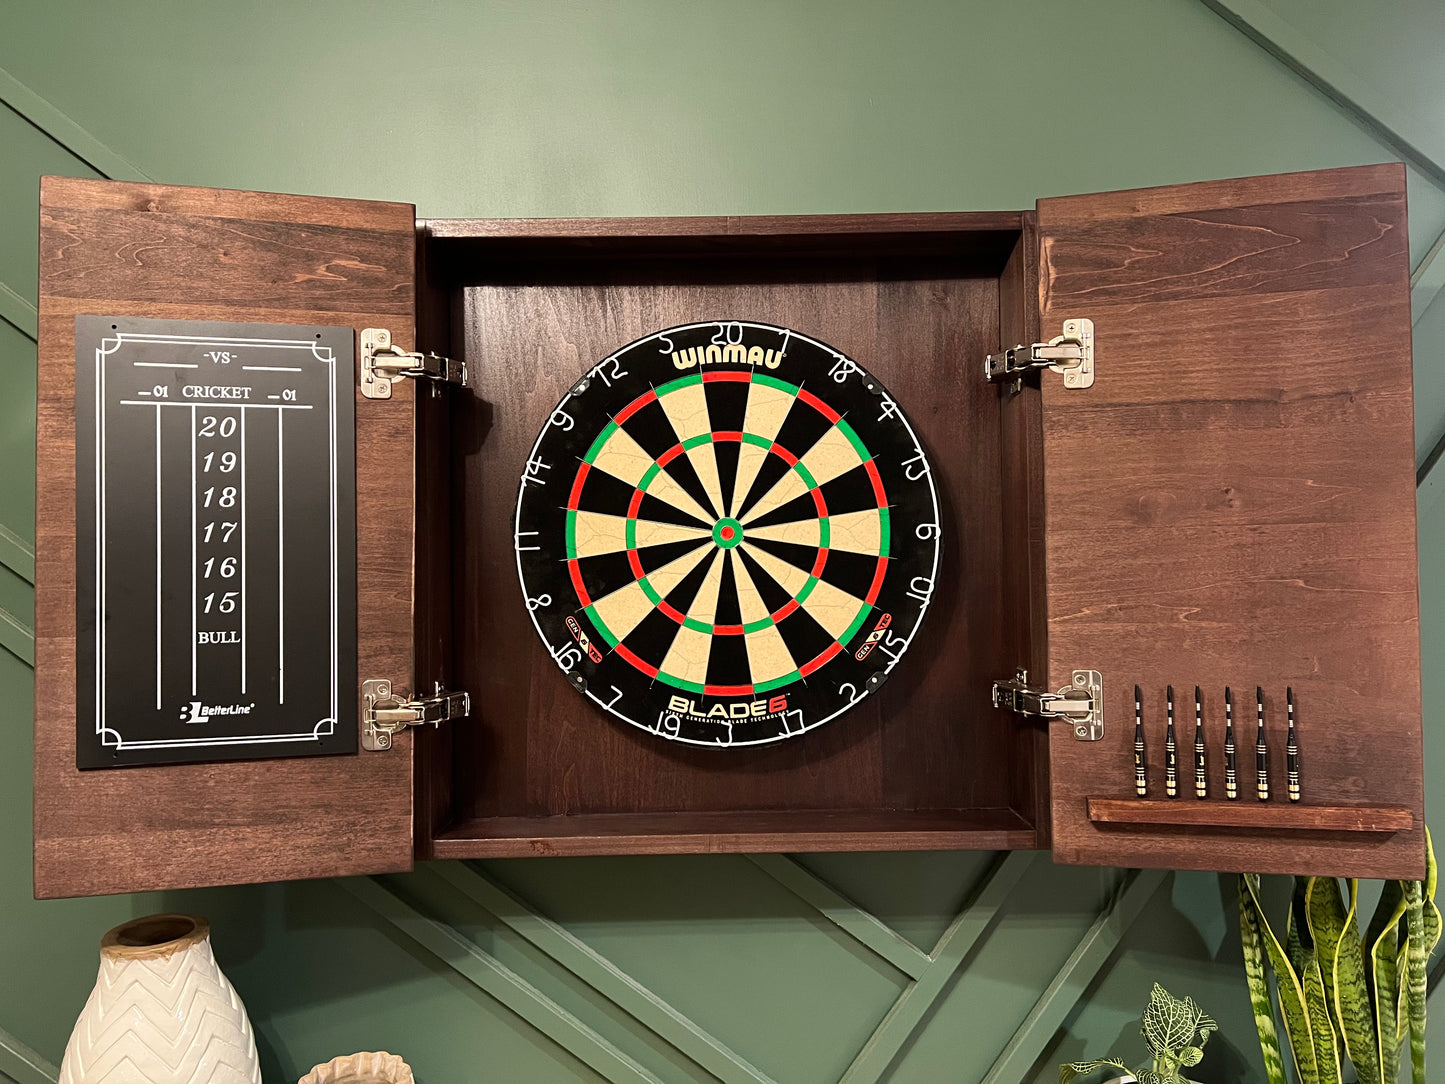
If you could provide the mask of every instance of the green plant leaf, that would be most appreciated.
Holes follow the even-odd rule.
[[[1426,976],[1425,927],[1423,915],[1423,884],[1419,882],[1406,882],[1408,975],[1406,980],[1407,992],[1407,1008],[1414,1084],[1426,1084],[1424,1073],[1424,1042]]]
[[[1094,1071],[1104,1067],[1109,1067],[1117,1069],[1124,1073],[1132,1072],[1123,1062],[1107,1058],[1083,1062],[1068,1063],[1060,1065],[1060,1084],[1069,1084],[1076,1076]]]
[[[1349,905],[1347,910],[1342,899],[1338,880],[1333,877],[1310,877],[1305,890],[1307,915],[1311,936],[1318,954],[1331,1021],[1357,1074],[1360,1084],[1380,1084],[1374,1020],[1366,982],[1362,945],[1357,923],[1358,880],[1349,881]]]
[[[1384,1084],[1396,1084],[1399,1072],[1401,1037],[1398,1030],[1399,970],[1399,925],[1407,910],[1403,882],[1391,880],[1383,883],[1381,898],[1365,934],[1365,943],[1368,951],[1367,966],[1367,982],[1374,1007],[1373,1011],[1376,1034],[1377,1079]]]
[[[1321,1084],[1313,1036],[1310,1027],[1304,991],[1300,977],[1292,967],[1285,947],[1277,938],[1264,915],[1259,899],[1259,875],[1247,874],[1241,876],[1241,910],[1249,909],[1275,974],[1281,1013],[1300,1084]],[[1292,909],[1287,929],[1294,925]]]
[[[1246,982],[1255,1019],[1268,1084],[1287,1084],[1266,972],[1264,950],[1260,926],[1260,918],[1245,883],[1245,876],[1241,875],[1239,881],[1239,909],[1242,947]]]
[[[1289,910],[1286,921],[1286,935],[1285,946],[1289,954],[1289,962],[1297,975],[1303,972],[1308,951],[1312,946],[1305,944],[1308,935],[1305,901],[1305,884],[1303,878],[1296,877],[1293,881],[1293,887]]]
[[[1143,1014],[1141,1031],[1151,1053],[1157,1057],[1165,1055],[1177,1058],[1179,1051],[1193,1043],[1197,1033],[1203,1030],[1205,1037],[1218,1026],[1211,1018],[1202,1012],[1192,998],[1176,998],[1156,982],[1152,988],[1150,1001]]]
[[[1409,975],[1407,984],[1412,1073],[1413,1084],[1427,1084],[1425,1043],[1427,976],[1429,959],[1441,937],[1441,914],[1434,901],[1439,876],[1428,826],[1426,830],[1426,881],[1407,883],[1405,892],[1407,903]]]
[[[1181,1064],[1185,1067],[1192,1067],[1200,1063],[1203,1057],[1203,1051],[1201,1047],[1195,1046],[1189,1046],[1184,1048],[1180,1053],[1180,1058]]]
[[[1307,955],[1301,978],[1309,1026],[1314,1042],[1318,1084],[1341,1084],[1340,1050],[1329,1011],[1320,964],[1317,955],[1312,952]]]
[[[1398,979],[1397,1006],[1397,1042],[1402,1042],[1409,1033],[1409,972],[1408,915],[1401,920],[1398,936],[1398,948],[1396,956]],[[1408,882],[1404,882],[1404,886],[1408,890]],[[1408,897],[1406,901],[1408,907]]]

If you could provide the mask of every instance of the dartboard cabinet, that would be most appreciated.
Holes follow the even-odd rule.
[[[1414,877],[1423,873],[1423,783],[1407,243],[1403,166],[1383,165],[1047,199],[1029,212],[565,220],[425,220],[401,204],[58,178],[41,182],[34,890],[47,897],[405,870],[418,858],[962,848],[1047,849],[1069,863]],[[1202,735],[1190,776],[1189,686]],[[1226,760],[1225,688],[1234,692]]]

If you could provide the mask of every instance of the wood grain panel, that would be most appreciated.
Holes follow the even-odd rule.
[[[838,810],[720,811],[479,818],[461,822],[434,841],[436,858],[473,858],[578,855],[812,852],[844,852],[896,850],[1027,849],[1034,846],[1035,833],[1027,821],[1011,809],[918,811]]]
[[[1050,732],[1055,857],[1077,863],[1413,877],[1423,874],[1423,798],[1407,243],[1403,168],[1382,166],[1040,201],[1041,305],[1045,337],[1072,315],[1095,320],[1097,382],[1088,392],[1067,391],[1046,373],[1043,398],[1050,685],[1059,688],[1077,667],[1103,671],[1108,722],[1102,742],[1078,742],[1061,723]],[[1413,827],[1389,834],[1290,832],[1271,806],[1259,806],[1259,828],[1099,826],[1088,820],[1086,798],[1124,799],[1133,794],[1131,752],[1134,683],[1143,686],[1151,795],[1163,795],[1164,686],[1203,686],[1211,803],[1223,803],[1223,689],[1234,687],[1242,785],[1253,804],[1253,687],[1264,685],[1275,803],[1284,801],[1284,688],[1293,686],[1298,701],[1305,798],[1301,807],[1384,803],[1410,811]],[[1182,784],[1192,804],[1191,767],[1181,746]]]
[[[1087,801],[1090,819],[1099,823],[1255,828],[1340,832],[1392,832],[1411,828],[1415,824],[1412,811],[1404,807],[1368,805],[1305,805],[1300,803],[1276,802],[1265,805],[1236,802],[1183,801],[1091,798]],[[1236,872],[1252,872],[1243,866]]]
[[[1041,400],[1037,381],[1029,380],[1017,390],[990,387],[989,392],[1000,399],[1000,469],[1001,475],[1004,608],[1001,640],[1008,652],[994,680],[1013,676],[1014,668],[1023,668],[1031,675],[1042,675],[1047,669]],[[1037,299],[1038,247],[1035,214],[1026,213],[1020,238],[1000,278],[1000,348],[1040,340]],[[996,724],[1014,730],[1009,768],[1016,808],[1030,810],[1029,819],[1038,825],[1037,847],[1047,848],[1050,832],[1047,730],[1018,716],[998,715]]]
[[[883,839],[917,810],[949,810],[951,845],[997,845],[994,822],[971,826],[970,816],[1009,818],[1013,840],[1033,839],[1009,774],[1012,728],[986,725],[988,682],[1012,660],[996,633],[1003,611],[998,396],[969,376],[974,361],[999,344],[998,261],[987,276],[972,273],[976,257],[880,255],[870,242],[849,255],[802,261],[733,253],[722,259],[639,260],[630,248],[537,266],[498,262],[490,242],[472,242],[451,271],[467,277],[462,351],[478,376],[478,401],[454,407],[457,635],[455,669],[483,707],[478,724],[457,730],[454,788],[461,826],[443,834],[436,855],[527,853],[528,844],[488,842],[494,837],[574,835],[576,825],[597,825],[590,852],[859,846],[852,831],[827,844],[830,819],[847,813],[880,834],[872,846],[915,845]],[[766,748],[718,751],[675,746],[612,720],[570,689],[527,624],[514,569],[511,520],[524,459],[541,425],[578,374],[621,345],[660,328],[728,314],[789,326],[843,350],[880,377],[903,406],[930,451],[946,516],[945,573],[918,642],[884,689],[847,716],[801,739]],[[763,815],[779,818],[745,845],[705,839],[735,816],[744,825]],[[638,833],[652,843],[629,842],[607,826],[621,815],[640,816]],[[777,833],[788,823],[794,835],[785,843]],[[471,236],[487,238],[491,230],[473,226]]]
[[[412,342],[413,212],[410,206],[46,177],[42,183],[37,524],[35,803],[35,891],[38,898],[402,870],[411,863],[411,740],[404,737],[392,753],[80,772],[75,767],[75,614],[74,315],[89,313],[176,318],[387,326],[401,344]],[[410,687],[412,675],[413,390],[404,382],[390,403],[357,398],[358,602],[361,673]]]

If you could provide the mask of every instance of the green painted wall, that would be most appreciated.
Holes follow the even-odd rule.
[[[424,1082],[772,1079],[788,1084],[852,1079],[926,1083],[982,1080],[1002,1054],[997,1081],[1054,1081],[1057,1058],[1137,1052],[1135,1021],[1153,979],[1195,997],[1225,1024],[1198,1076],[1205,1082],[1256,1079],[1258,1055],[1240,976],[1230,879],[1053,867],[1048,858],[967,853],[809,856],[775,866],[738,856],[524,861],[427,867],[405,877],[35,903],[30,884],[30,593],[26,546],[32,541],[37,177],[46,172],[407,200],[424,216],[630,215],[1021,208],[1046,195],[1378,161],[1398,156],[1373,130],[1197,0],[973,2],[493,3],[192,3],[11,0],[0,15],[0,176],[0,704],[0,1080],[43,1081],[12,1052],[24,1043],[55,1063],[94,976],[97,937],[117,920],[159,909],[197,910],[213,919],[217,950],[255,1021],[269,1081],[293,1080],[314,1062],[358,1048],[405,1052]],[[1343,3],[1316,25],[1304,5],[1277,0],[1265,9],[1342,61],[1387,104],[1421,116],[1445,29],[1419,12],[1376,13],[1362,29]],[[1445,300],[1417,325],[1420,454],[1445,431]],[[1421,494],[1425,649],[1445,643],[1445,506],[1433,490],[1430,479]],[[1445,170],[1419,159],[1410,170],[1412,251],[1419,260],[1445,228]],[[1349,51],[1364,30],[1423,72],[1417,85],[1378,54]],[[1430,719],[1430,778],[1445,755]],[[1426,702],[1441,703],[1440,677],[1427,666]]]

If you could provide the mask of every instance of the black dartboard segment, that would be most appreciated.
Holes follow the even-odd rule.
[[[745,321],[713,321],[668,329],[628,345],[590,370],[557,406],[538,437],[522,473],[515,528],[517,564],[527,610],[549,651],[572,685],[612,715],[667,739],[708,746],[757,745],[796,736],[839,716],[878,688],[912,642],[932,596],[941,545],[938,503],[928,459],[897,403],[865,369],[833,348],[792,330]]]

